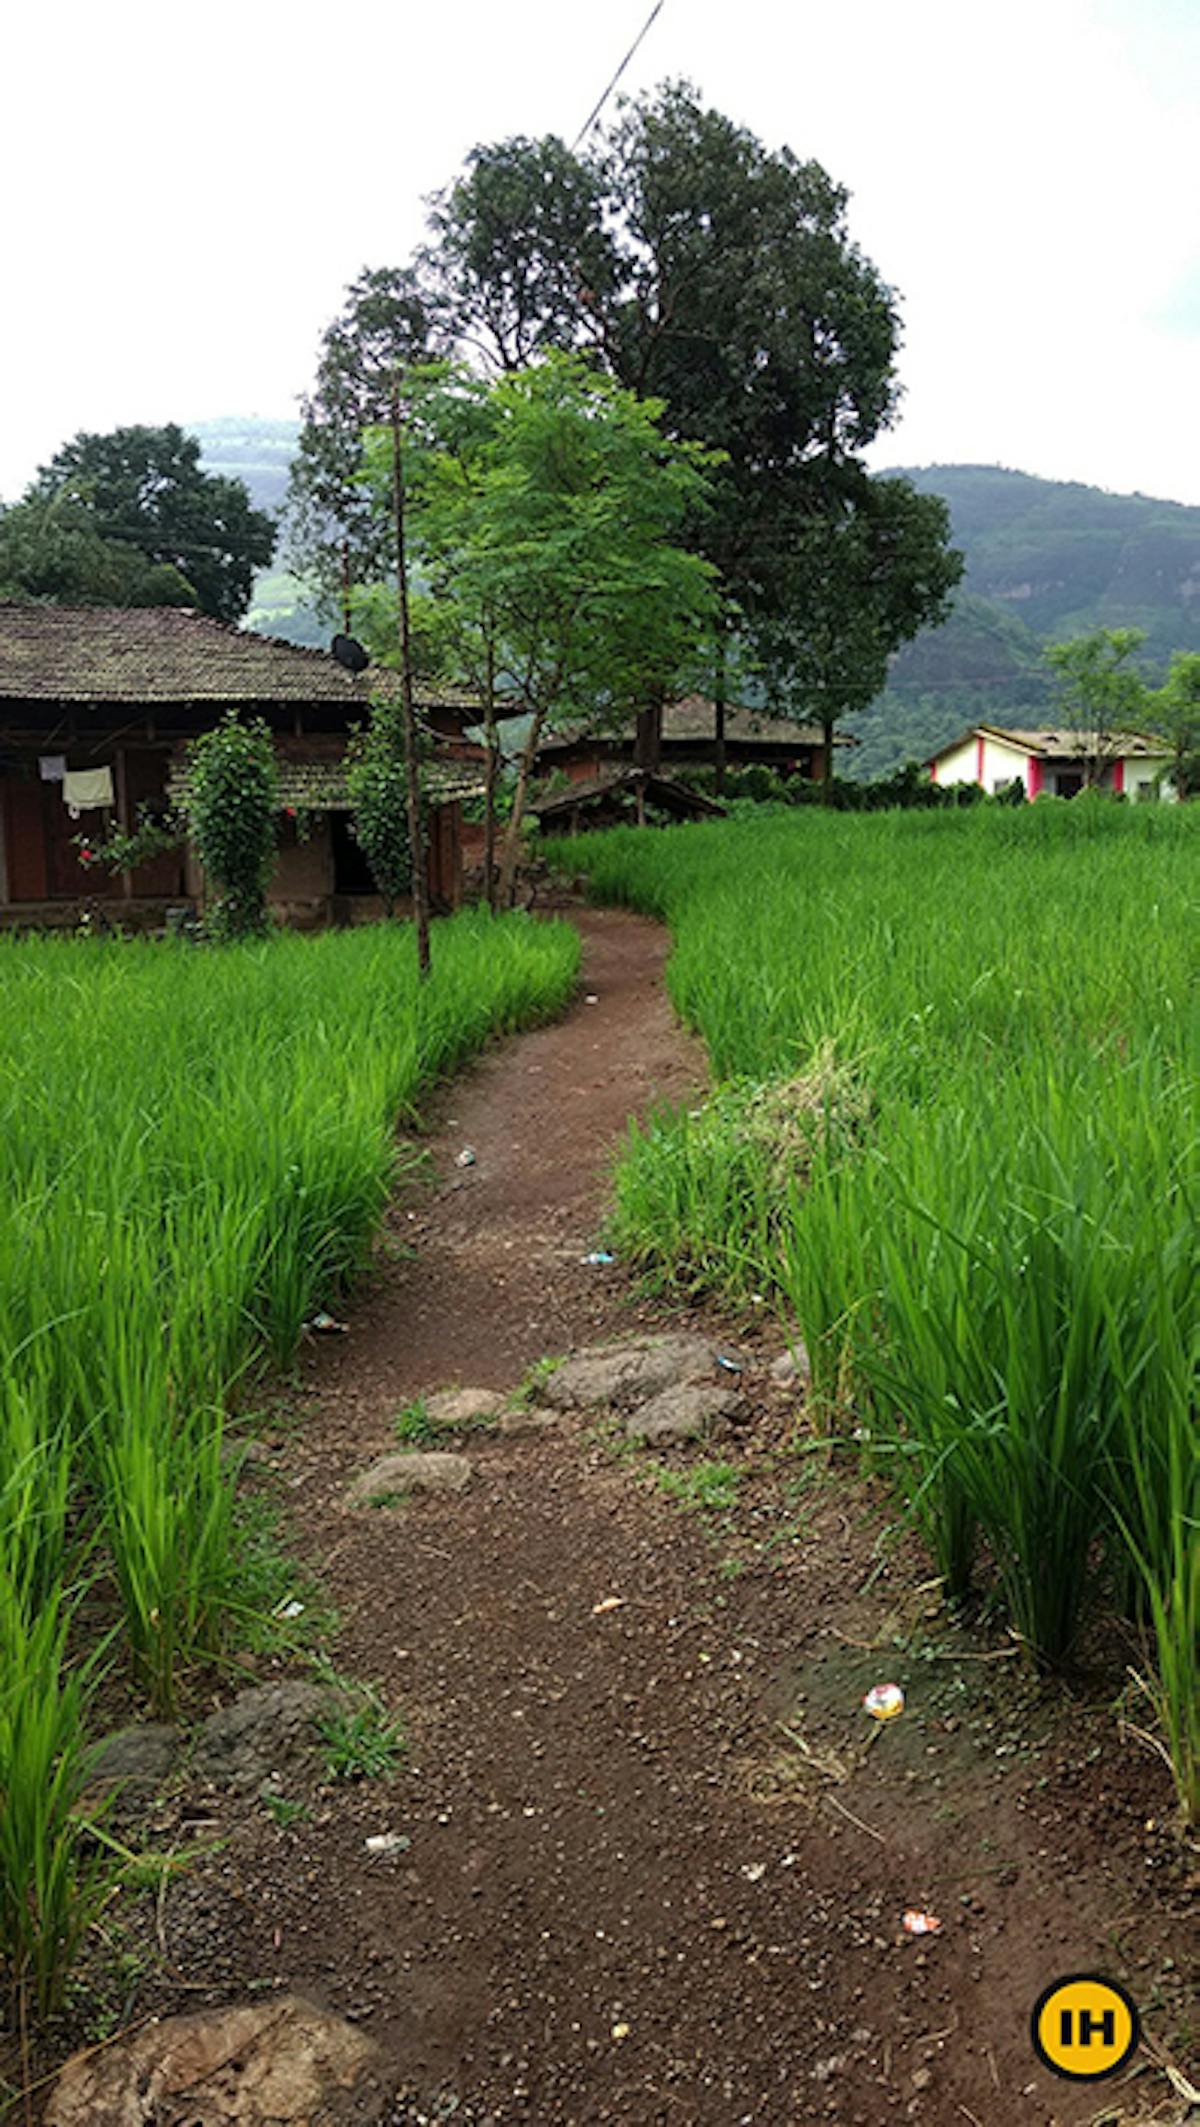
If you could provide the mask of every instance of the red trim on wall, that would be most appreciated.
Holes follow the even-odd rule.
[[[938,781],[938,760],[934,759],[930,764],[930,772],[931,780],[935,785]]]
[[[1121,758],[1117,758],[1114,762],[1113,767],[1112,786],[1114,793],[1119,794],[1123,793],[1125,785],[1125,761]]]
[[[975,780],[981,786],[983,785],[984,775],[985,740],[981,733],[976,739],[976,773]]]
[[[1035,798],[1043,791],[1043,763],[1039,757],[1029,756],[1026,765],[1026,789],[1029,800]]]

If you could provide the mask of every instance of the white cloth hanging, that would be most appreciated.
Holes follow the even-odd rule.
[[[66,771],[63,780],[63,799],[74,816],[80,811],[112,806],[114,802],[112,769],[106,766],[83,771]]]

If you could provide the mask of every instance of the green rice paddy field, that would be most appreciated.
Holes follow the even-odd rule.
[[[929,1543],[950,1596],[989,1599],[1043,1666],[1067,1666],[1096,1622],[1120,1634],[1154,1704],[1142,1709],[1169,1754],[1184,1811],[1200,1809],[1200,1559],[1196,1444],[1197,950],[1200,940],[1200,812],[1085,801],[963,814],[771,815],[660,832],[624,830],[555,848],[556,864],[587,871],[593,896],[664,917],[674,936],[668,981],[678,1009],[705,1039],[717,1085],[706,1106],[634,1124],[620,1168],[612,1237],[625,1258],[668,1286],[776,1303],[805,1339],[812,1360],[814,1422],[890,1477]]]
[[[141,1703],[169,1713],[189,1667],[220,1654],[248,1631],[246,1574],[223,1422],[231,1391],[260,1358],[287,1359],[312,1308],[329,1305],[361,1259],[404,1159],[394,1135],[422,1086],[479,1048],[491,1036],[558,1012],[575,986],[580,946],[570,926],[467,914],[437,927],[435,981],[419,992],[411,930],[389,927],[212,951],[140,943],[39,939],[0,943],[0,1959],[25,2014],[54,2008],[75,1948],[103,1897],[111,1862],[102,1837],[82,1823],[77,1805],[86,1785],[89,1698],[101,1673],[126,1677]]]

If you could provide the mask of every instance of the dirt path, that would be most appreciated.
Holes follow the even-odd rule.
[[[1124,1928],[1159,1954],[1146,1921],[1150,1862],[1131,1883],[1128,1849],[1164,1795],[1151,1760],[1087,1725],[1031,1768],[1007,1750],[1008,1714],[975,1642],[956,1669],[924,1668],[930,1691],[844,1782],[771,1779],[781,1712],[804,1707],[814,1736],[861,1733],[860,1689],[897,1663],[895,1614],[928,1569],[902,1549],[890,1576],[861,1596],[883,1513],[860,1484],[824,1477],[796,1504],[796,1466],[745,1437],[744,1510],[736,1527],[680,1511],[575,1425],[469,1441],[475,1479],[461,1496],[414,1501],[403,1512],[346,1516],[340,1500],[350,1474],[393,1445],[395,1413],[419,1393],[457,1382],[510,1389],[536,1359],[649,1321],[618,1272],[584,1267],[627,1116],[703,1086],[703,1057],[674,1024],[662,985],[665,934],[630,915],[581,913],[587,995],[562,1022],[499,1048],[446,1093],[430,1147],[437,1188],[395,1215],[416,1256],[383,1264],[346,1337],[314,1346],[285,1460],[291,1512],[340,1610],[337,1661],[404,1711],[413,1748],[395,1783],[365,1782],[285,1831],[258,1817],[233,1840],[221,1870],[172,1909],[172,1953],[216,1986],[281,1981],[368,2021],[398,2085],[422,2095],[395,2115],[468,2120],[568,2123],[919,2122],[998,2127],[1092,2118],[1099,2100],[1040,2071],[1026,2037],[1030,2004],[1050,1976],[1113,1963]],[[943,1935],[923,1944],[903,1937],[901,1910],[928,1904],[944,1916]],[[370,1860],[364,1839],[387,1830],[412,1840],[398,1860]],[[1023,1733],[1052,1716],[1022,1703]]]

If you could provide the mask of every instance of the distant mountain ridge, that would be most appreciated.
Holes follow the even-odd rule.
[[[1137,626],[1147,631],[1146,655],[1164,659],[1176,648],[1200,648],[1200,508],[1138,495],[1121,495],[1075,483],[1054,482],[996,467],[934,466],[897,469],[921,491],[942,494],[950,505],[953,535],[967,556],[966,591],[1002,604],[1043,640],[1056,639],[1096,626]]]
[[[925,631],[895,656],[886,692],[847,728],[860,741],[850,756],[856,778],[886,773],[908,758],[925,758],[962,728],[978,720],[1036,723],[1049,711],[1053,696],[1042,654],[1045,644],[1098,626],[1142,628],[1147,636],[1142,663],[1157,678],[1176,649],[1200,649],[1200,507],[1047,479],[997,466],[950,464],[891,468],[923,491],[943,495],[950,506],[953,542],[966,554],[966,574],[949,619],[940,629]],[[297,420],[232,417],[193,424],[207,469],[242,478],[257,506],[279,513],[300,428]],[[302,586],[277,560],[257,581],[248,625],[306,644],[327,642],[330,631],[310,610]]]
[[[859,740],[850,771],[859,779],[887,773],[908,758],[924,759],[959,731],[977,721],[1037,723],[1051,708],[1054,693],[1042,655],[1045,645],[1099,627],[1138,627],[1147,634],[1141,661],[1149,677],[1159,678],[1174,650],[1200,648],[1200,508],[1138,495],[1121,495],[1077,483],[1058,482],[994,466],[938,465],[889,468],[925,492],[941,494],[950,505],[952,540],[965,553],[966,573],[949,619],[940,630],[926,630],[895,656],[886,693],[846,727]]]

